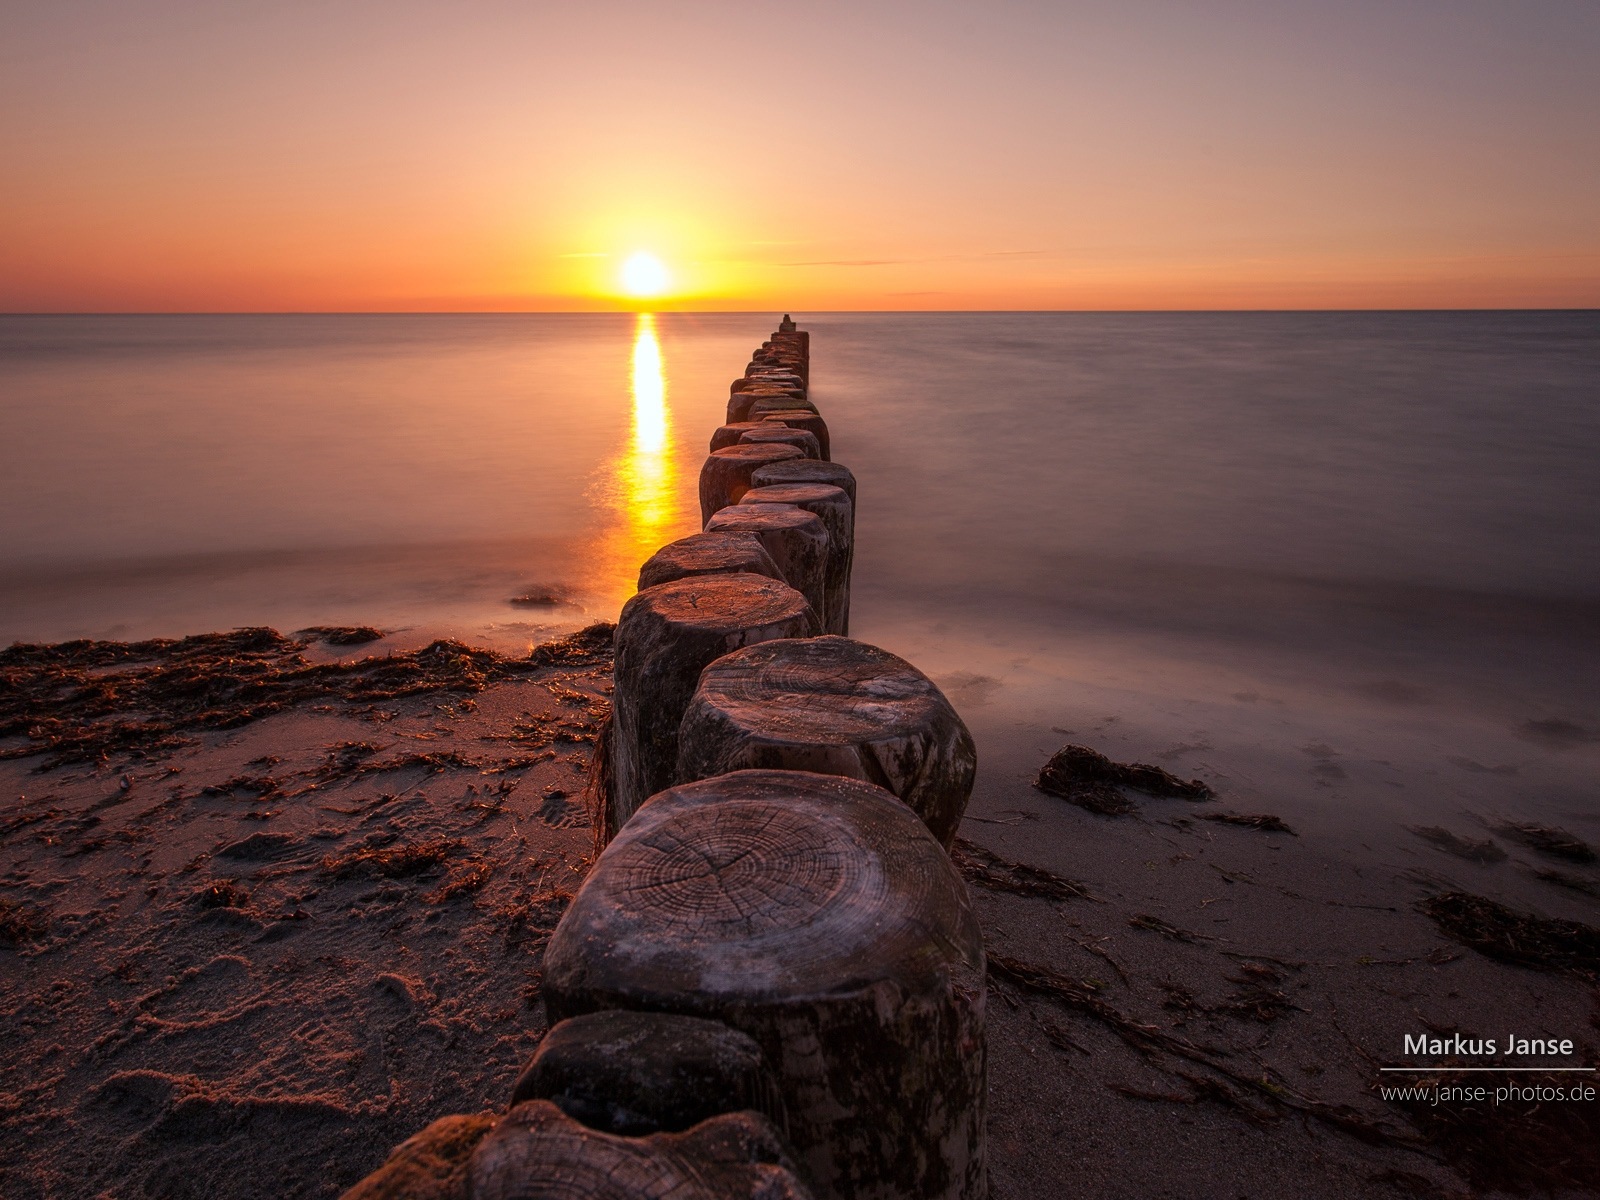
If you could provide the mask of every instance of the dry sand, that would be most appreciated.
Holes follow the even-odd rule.
[[[76,736],[70,722],[36,728],[66,755],[107,750],[105,759],[56,765],[40,754],[0,761],[0,1010],[4,1015],[0,1191],[4,1196],[333,1196],[379,1165],[393,1146],[438,1116],[500,1108],[545,1026],[538,995],[540,950],[587,866],[591,835],[577,799],[609,682],[608,650],[581,640],[534,663],[400,647],[400,671],[315,675],[316,664],[351,664],[395,646],[286,646],[268,641],[236,653],[210,645],[82,666],[52,694],[59,698],[193,653],[242,684],[230,694],[192,695],[185,676],[162,677],[167,714],[151,717],[149,690],[107,684],[95,722],[129,721],[109,746]],[[1483,1036],[1561,1031],[1581,1043],[1573,1061],[1596,1064],[1595,957],[1515,967],[1452,939],[1416,903],[1443,890],[1473,891],[1495,869],[1419,841],[1415,871],[1380,876],[1310,838],[1197,819],[1230,806],[1130,794],[1134,813],[1099,817],[1029,786],[1041,763],[1014,745],[979,746],[989,761],[964,827],[962,856],[991,952],[991,1160],[994,1197],[1447,1196],[1538,1189],[1599,1191],[1600,1103],[1406,1110],[1378,1095],[1379,1066],[1400,1063],[1402,1035],[1456,1028]],[[42,688],[55,668],[39,657],[9,660],[6,688]],[[1529,865],[1600,890],[1595,865],[1531,855]],[[0,751],[34,748],[16,729]]]

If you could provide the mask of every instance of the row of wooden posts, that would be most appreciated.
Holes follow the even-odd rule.
[[[902,658],[848,637],[856,506],[855,477],[832,459],[828,426],[809,396],[809,335],[786,318],[730,388],[726,423],[714,433],[699,485],[703,531],[665,546],[646,562],[616,630],[613,722],[601,746],[599,824],[604,850],[544,950],[543,993],[552,1026],[517,1086],[510,1110],[472,1152],[465,1183],[474,1200],[568,1196],[791,1200],[976,1200],[987,1195],[984,947],[965,887],[947,854],[972,788],[976,760],[971,736],[938,687]]]

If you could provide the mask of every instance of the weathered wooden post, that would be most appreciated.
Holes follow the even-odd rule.
[[[739,392],[731,394],[726,408],[726,423],[735,423],[751,419],[750,412],[755,403],[762,400],[790,400],[795,407],[806,408],[810,402],[806,399],[803,389],[790,389],[758,384]]]
[[[827,626],[827,576],[830,549],[825,525],[816,515],[791,505],[745,505],[741,503],[728,506],[714,514],[706,526],[706,532],[745,532],[758,537],[789,584],[805,596],[817,618],[819,634]]]
[[[804,458],[763,465],[753,472],[751,478],[751,486],[769,486],[792,483],[823,483],[839,487],[850,497],[853,512],[856,504],[856,481],[852,472],[841,463],[815,461]]]
[[[756,535],[742,532],[701,532],[675,541],[657,551],[641,568],[637,587],[639,591],[679,579],[702,575],[748,573],[784,581],[784,576]]]
[[[709,452],[713,453],[718,450],[738,443],[743,433],[755,429],[761,428],[767,423],[765,419],[758,421],[741,421],[722,425],[713,432],[709,446]]]
[[[749,487],[752,473],[761,466],[790,459],[802,459],[806,456],[797,447],[769,444],[737,444],[713,452],[703,464],[699,481],[699,495],[703,525],[720,509],[736,503]]]
[[[825,634],[848,635],[850,585],[853,560],[853,505],[843,489],[827,484],[797,483],[753,488],[746,492],[737,507],[752,504],[789,504],[814,514],[821,520],[828,535],[828,557],[825,571],[824,588],[826,614],[823,620]]]
[[[664,791],[647,802],[601,856],[545,948],[543,993],[553,1021],[611,1008],[681,1013],[718,1019],[748,1034],[761,1046],[780,1083],[800,1173],[822,1200],[977,1200],[985,1195],[985,982],[981,934],[962,881],[940,846],[904,804],[873,784],[805,772],[741,771]]]
[[[623,1137],[588,1129],[545,1100],[536,1100],[517,1105],[478,1144],[467,1165],[466,1194],[472,1200],[810,1200],[811,1192],[797,1179],[779,1133],[759,1114],[744,1112],[719,1116],[683,1133],[662,1133],[640,1138]]]
[[[791,428],[804,429],[817,437],[822,459],[826,461],[831,458],[830,438],[827,424],[819,414],[805,410],[788,409],[776,412],[764,412],[761,417],[761,423],[776,423],[785,425]]]
[[[614,834],[649,796],[672,783],[676,771],[678,727],[704,666],[736,648],[773,638],[808,637],[818,632],[818,621],[805,597],[785,582],[753,574],[738,573],[695,576],[657,585],[635,595],[623,608],[615,635],[610,811],[601,815],[608,835]]]
[[[816,405],[808,399],[801,399],[778,394],[768,394],[760,392],[742,393],[742,396],[754,397],[745,411],[745,419],[757,420],[771,413],[790,411],[799,411],[820,412]]]
[[[948,848],[955,836],[975,780],[976,753],[972,736],[940,690],[910,663],[886,651],[852,639],[828,636],[805,640],[776,640],[730,653],[705,667],[680,725],[677,778],[684,782],[743,768],[777,768],[839,775],[873,782],[893,793],[923,820],[934,837]]]
[[[742,444],[785,444],[795,446],[803,451],[808,458],[821,459],[820,441],[809,431],[771,423],[762,420],[759,428],[744,432],[739,439]]]
[[[777,1085],[758,1045],[751,1038],[718,1021],[674,1014],[609,1011],[586,1014],[557,1023],[545,1036],[514,1088],[510,1105],[538,1099],[549,1100],[588,1128],[629,1136],[682,1131],[718,1115],[743,1110],[760,1111],[782,1128],[783,1108]]]

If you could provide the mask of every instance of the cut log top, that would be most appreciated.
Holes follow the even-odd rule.
[[[811,400],[780,393],[765,393],[756,391],[741,394],[741,399],[750,399],[745,419],[757,419],[764,414],[785,411],[798,411],[821,412]]]
[[[750,532],[786,529],[809,529],[826,538],[825,527],[817,516],[795,505],[784,503],[745,504],[741,502],[727,507],[714,514],[707,526],[707,532],[726,531]]]
[[[906,731],[921,729],[953,712],[946,697],[930,679],[905,660],[885,650],[850,638],[825,637],[773,641],[747,647],[718,659],[702,672],[699,693],[732,721],[746,716],[770,736],[790,735],[811,745],[820,741],[851,742],[894,728]]]
[[[712,1119],[687,1132],[655,1134],[644,1138],[621,1137],[587,1129],[547,1101],[530,1101],[513,1108],[475,1149],[467,1169],[470,1200],[810,1200],[811,1193],[797,1180],[781,1137],[768,1121],[754,1113],[729,1114]]]
[[[724,424],[714,431],[709,444],[709,452],[713,452],[739,443],[743,433],[763,428],[767,423],[765,418],[759,421],[741,421]]]
[[[741,499],[740,505],[765,504],[780,504],[793,505],[838,503],[848,505],[850,499],[843,489],[831,484],[808,482],[798,482],[757,487],[747,491]]]
[[[944,852],[916,817],[887,791],[857,780],[786,771],[740,771],[663,791],[644,804],[603,853],[548,943],[545,958],[545,996],[555,1019],[608,1006],[714,1013],[732,998],[827,996],[893,980],[913,992],[947,987],[952,976],[982,992],[982,939],[963,884]]]
[[[714,452],[712,457],[723,460],[734,460],[760,465],[792,458],[804,458],[803,453],[783,447],[769,445],[763,446],[737,443]]]
[[[782,580],[784,576],[757,536],[750,533],[727,531],[693,534],[662,547],[641,567],[637,590],[642,591],[666,583],[695,576],[746,573]]]
[[[842,488],[850,498],[853,507],[856,502],[856,482],[852,472],[847,467],[835,462],[820,462],[804,458],[761,465],[751,474],[751,485],[759,487],[801,482],[825,483]]]
[[[831,447],[828,426],[820,414],[802,409],[785,409],[778,412],[763,412],[759,417],[759,423],[780,425],[797,429],[803,429],[813,434],[818,440],[821,458],[825,461],[831,459]]]
[[[678,778],[701,778],[741,767],[774,767],[839,774],[877,783],[909,805],[941,843],[950,844],[966,806],[975,777],[976,755],[971,735],[939,688],[911,664],[885,650],[848,638],[775,639],[726,654],[705,668],[680,725]]]
[[[821,448],[818,438],[809,431],[777,425],[771,425],[763,421],[758,428],[744,432],[739,439],[742,444],[782,444],[791,445],[802,450],[808,458],[821,459]]]
[[[718,633],[728,633],[785,623],[806,617],[808,607],[804,597],[784,581],[748,573],[726,573],[685,578],[661,584],[640,592],[626,602],[619,620],[619,629],[670,625],[676,629]]]

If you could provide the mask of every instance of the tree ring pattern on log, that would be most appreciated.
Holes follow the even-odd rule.
[[[877,864],[846,852],[833,830],[821,827],[807,815],[790,811],[763,811],[759,820],[751,820],[747,809],[734,806],[724,810],[698,811],[678,828],[660,831],[647,842],[651,853],[642,856],[637,871],[618,892],[617,902],[651,914],[658,930],[675,935],[786,943],[789,936],[815,926],[818,908],[829,909],[842,896],[866,910],[883,901],[888,886]]]
[[[713,1017],[752,1036],[775,1069],[801,1173],[820,1196],[861,1200],[979,1200],[986,1195],[984,1116],[986,1105],[985,1004],[982,938],[963,883],[943,851],[909,810],[883,790],[856,780],[789,771],[739,771],[660,792],[641,808],[599,859],[546,946],[543,995],[552,1021],[617,1008]],[[815,871],[792,856],[768,860],[767,872],[788,871],[784,886],[766,888],[782,904],[813,888],[793,918],[758,920],[737,910],[752,895],[741,882],[731,899],[710,888],[700,893],[706,903],[735,911],[735,919],[685,919],[664,894],[669,876],[660,864],[685,865],[681,844],[726,845],[732,854],[760,836],[736,831],[775,822],[779,813],[798,817],[822,831],[834,852],[864,864],[848,874]],[[709,875],[704,863],[688,866],[697,884]],[[884,887],[852,890],[879,877]]]
[[[743,770],[661,791],[640,807],[600,857],[551,939],[545,957],[545,987],[553,1020],[601,1007],[652,1007],[714,1016],[724,1001],[778,994],[789,998],[861,987],[877,978],[920,979],[958,960],[971,970],[982,966],[982,943],[964,885],[943,851],[905,805],[879,787],[854,779],[795,771]],[[634,994],[643,978],[656,1004],[596,1004],[565,1011],[559,997],[574,990]],[[939,939],[938,953],[930,955],[929,938]]]
[[[760,487],[799,482],[825,483],[840,487],[850,499],[853,513],[856,503],[856,480],[848,467],[836,462],[810,460],[801,458],[761,466],[751,474],[752,487]]]
[[[855,640],[833,637],[773,640],[730,653],[707,666],[685,711],[679,734],[678,779],[702,779],[740,768],[775,768],[836,774],[876,783],[906,802],[945,846],[952,841],[972,791],[977,756],[971,734],[937,686],[908,662],[886,651]]]

